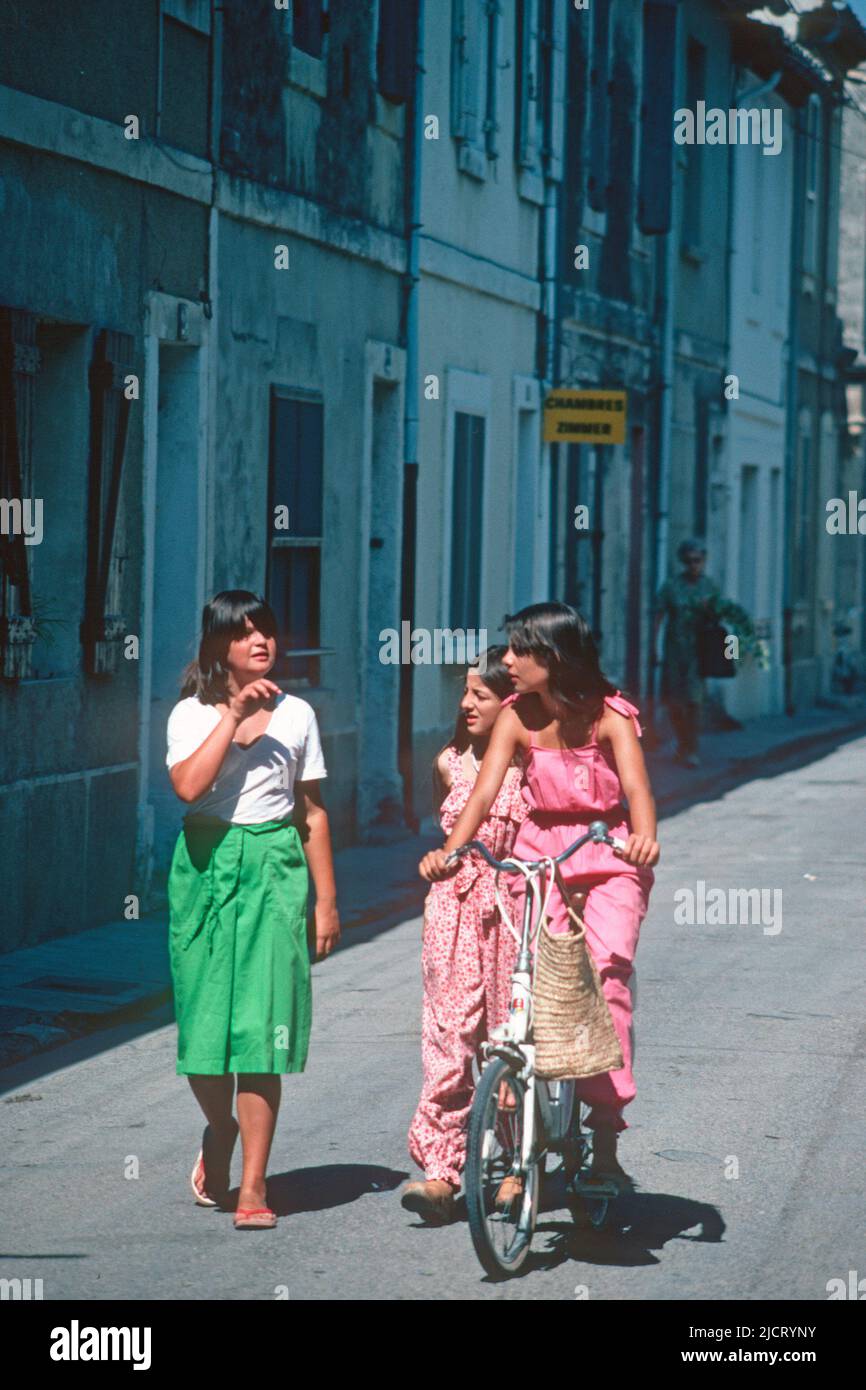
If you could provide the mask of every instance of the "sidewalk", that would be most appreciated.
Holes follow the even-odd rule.
[[[168,914],[158,911],[137,922],[115,922],[0,956],[0,1068],[80,1036],[139,1018],[171,998],[166,940]],[[866,732],[866,704],[841,709],[816,709],[792,719],[780,715],[759,720],[738,731],[703,735],[701,742],[702,766],[694,771],[677,765],[665,749],[648,754],[659,811],[669,813],[724,790],[729,785],[762,774],[788,758],[814,753]],[[420,834],[383,846],[347,848],[336,855],[336,871],[345,945],[351,945],[351,933],[361,928],[380,931],[421,912],[425,889],[417,874],[418,858],[441,840],[429,821]]]

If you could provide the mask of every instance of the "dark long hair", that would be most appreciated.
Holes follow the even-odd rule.
[[[271,608],[262,597],[246,590],[231,590],[218,593],[202,608],[201,635],[197,659],[190,663],[182,675],[181,697],[196,696],[203,704],[213,705],[225,700],[228,694],[227,679],[229,673],[226,661],[229,644],[246,634],[245,618],[249,618],[255,627],[268,637],[277,637],[277,620]]]
[[[605,696],[616,693],[616,688],[603,674],[595,641],[588,623],[576,609],[564,603],[553,601],[527,606],[515,614],[506,616],[505,623],[511,649],[517,655],[531,655],[548,669],[550,695],[577,719],[591,726],[601,716]]]
[[[481,654],[477,663],[468,668],[467,674],[475,671],[486,686],[501,700],[513,692],[513,685],[509,673],[502,660],[507,651],[507,647],[500,645],[489,647]],[[438,807],[445,794],[438,767],[438,759],[447,748],[453,748],[461,754],[470,746],[471,741],[462,710],[458,710],[458,714],[453,735],[449,741],[439,750],[433,763],[434,798],[438,798],[434,806],[434,812],[438,813]]]

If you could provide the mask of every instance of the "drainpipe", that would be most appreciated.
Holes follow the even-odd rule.
[[[211,192],[206,243],[206,288],[204,292],[204,315],[208,322],[208,354],[207,377],[209,426],[207,500],[205,527],[204,588],[210,589],[213,576],[213,496],[213,483],[216,477],[215,456],[217,435],[216,422],[219,396],[217,376],[218,356],[218,253],[219,215],[217,204],[222,118],[223,4],[218,0],[211,0],[211,38],[209,88],[209,157],[211,165]]]
[[[658,310],[662,326],[662,348],[659,387],[657,440],[658,473],[656,483],[656,540],[653,569],[652,624],[655,624],[655,596],[666,574],[669,538],[669,520],[674,368],[675,296],[678,244],[680,229],[680,182],[677,155],[675,146],[672,159],[671,224],[662,247],[660,237],[657,246],[657,267],[660,288]],[[681,24],[680,9],[678,5],[675,12],[674,44],[675,48],[674,90],[673,109],[678,109],[677,97]],[[656,663],[650,691],[654,710],[660,693],[661,665]]]
[[[559,378],[558,356],[560,300],[558,279],[561,251],[559,244],[560,232],[559,200],[566,170],[560,166],[562,178],[558,181],[549,176],[557,154],[563,156],[563,148],[554,151],[553,144],[557,128],[564,131],[566,121],[557,119],[555,104],[563,105],[564,75],[561,86],[557,79],[556,63],[567,71],[569,33],[566,25],[562,52],[555,45],[555,28],[549,34],[551,58],[549,69],[551,92],[549,111],[550,129],[544,134],[549,156],[544,178],[544,203],[539,220],[539,281],[540,301],[537,325],[536,371],[540,381],[543,419],[543,400]],[[548,490],[549,511],[546,518],[549,536],[558,534],[556,519],[552,514],[557,501],[553,492],[553,481],[558,472],[559,444],[542,442],[542,461],[546,450]],[[550,577],[555,559],[548,570]],[[554,23],[551,9],[550,20]]]
[[[786,402],[787,408],[784,491],[785,511],[785,534],[792,537],[794,520],[794,490],[797,459],[798,417],[800,281],[802,254],[802,223],[801,210],[804,182],[805,143],[801,110],[794,109],[795,143],[792,200],[792,221]],[[783,671],[785,712],[790,716],[794,714],[792,658],[793,636],[792,630],[793,610],[792,544],[783,546]]]
[[[404,451],[401,569],[401,620],[410,622],[410,631],[414,628],[416,587],[415,570],[417,538],[419,358],[419,280],[423,130],[424,40],[425,0],[417,0],[413,91],[411,109],[411,129],[407,143],[409,170],[405,320],[406,376],[404,395]],[[405,663],[400,665],[398,732],[398,764],[403,786],[404,817],[408,826],[417,834],[419,823],[414,807],[413,751],[413,664]]]

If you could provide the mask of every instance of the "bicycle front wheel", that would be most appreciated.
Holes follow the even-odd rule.
[[[496,1279],[515,1274],[528,1257],[536,1222],[542,1164],[536,1159],[525,1168],[521,1157],[529,1102],[526,1086],[505,1059],[497,1057],[484,1069],[474,1098],[469,1121],[464,1182],[468,1221],[475,1251],[487,1274]]]

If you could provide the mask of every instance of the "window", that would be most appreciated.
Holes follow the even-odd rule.
[[[638,215],[639,230],[646,235],[664,234],[670,230],[673,175],[673,134],[676,80],[677,28],[677,0],[645,0],[644,11],[642,66],[641,134]]]
[[[795,519],[796,532],[795,537],[794,599],[806,600],[809,594],[810,560],[810,549],[811,441],[811,421],[806,411],[801,414],[800,429],[799,467],[796,480]]]
[[[415,0],[379,0],[378,40],[377,45],[377,84],[380,94],[392,103],[401,104],[406,102],[410,94],[414,70],[414,50],[416,9]]]
[[[605,211],[607,194],[610,114],[610,64],[609,51],[610,45],[609,4],[597,4],[592,7],[592,53],[590,71],[589,114],[587,199],[590,207],[597,212]]]
[[[710,402],[705,398],[698,397],[695,403],[695,463],[693,501],[693,521],[692,530],[694,535],[701,536],[706,534],[708,513],[708,491],[711,417]]]
[[[457,410],[454,417],[451,575],[449,622],[452,628],[476,629],[480,626],[481,541],[483,530],[483,467],[485,440],[485,418]]]
[[[276,673],[282,678],[314,685],[319,683],[321,554],[323,525],[323,404],[319,398],[284,388],[273,388],[271,404],[268,527],[269,547],[267,589],[268,599],[277,617],[279,653]]]
[[[208,152],[208,121],[210,40],[208,34],[163,15],[162,76],[157,134],[170,144],[205,158]]]
[[[535,169],[550,158],[552,143],[552,120],[554,41],[552,0],[518,0],[516,39],[517,68],[516,99],[517,118],[515,123],[516,143],[515,156],[520,167]]]
[[[133,340],[130,334],[102,329],[97,335],[89,373],[90,387],[90,452],[88,490],[87,557],[84,615],[82,630],[86,669],[92,675],[104,675],[118,670],[125,624],[120,608],[122,559],[118,544],[122,474],[131,407],[124,388],[126,377],[133,372]]]
[[[820,140],[821,136],[820,124],[821,106],[820,98],[814,92],[808,99],[805,127],[805,174],[803,244],[803,271],[815,275],[817,268],[818,217]]]
[[[703,146],[696,143],[682,146],[686,164],[683,186],[682,250],[687,253],[700,249],[702,238],[703,167]],[[690,38],[687,49],[686,76],[686,108],[696,113],[698,101],[706,99],[706,47],[702,44]]]
[[[458,165],[463,171],[482,179],[486,174],[485,158],[494,159],[498,152],[497,92],[498,88],[498,41],[501,0],[453,0],[452,17],[451,131],[458,144]]]
[[[32,423],[36,376],[39,369],[39,352],[36,342],[36,316],[24,310],[0,308],[0,510],[0,660],[0,674],[8,678],[25,678],[31,674],[35,623],[32,600],[32,546],[25,545],[25,533],[36,534],[33,528],[36,512],[32,473]]]
[[[36,378],[32,430],[33,487],[43,506],[42,540],[31,550],[32,603],[36,626],[31,675],[37,679],[76,674],[81,667],[81,597],[85,584],[85,520],[88,508],[88,372],[91,336],[85,327],[38,320],[36,338],[41,364]],[[121,576],[126,548],[121,538],[123,507],[117,506],[105,607],[118,619],[121,611]],[[102,670],[117,669],[118,661],[104,661]]]
[[[765,198],[765,183],[769,161],[764,158],[759,146],[749,146],[748,151],[753,166],[754,176],[751,212],[752,216],[751,261],[751,293],[759,296],[762,291],[764,249],[767,243],[764,202]]]
[[[601,580],[603,529],[603,451],[587,445],[568,445],[566,452],[566,504],[562,518],[564,529],[564,600],[580,609],[591,625],[596,638],[600,640],[602,587]],[[587,506],[589,517],[589,528],[575,528],[577,506]]]
[[[328,25],[328,9],[327,0],[294,0],[292,38],[292,45],[319,59],[323,56],[324,38]]]

